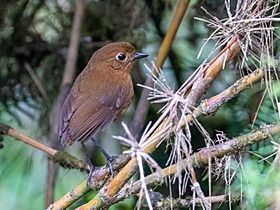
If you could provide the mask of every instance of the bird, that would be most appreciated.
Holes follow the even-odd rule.
[[[111,174],[112,173],[111,156],[108,155],[102,147],[98,146],[94,137],[99,130],[105,128],[122,115],[131,103],[133,98],[134,93],[133,84],[131,76],[134,61],[138,59],[147,57],[148,54],[136,50],[134,46],[127,42],[112,42],[95,51],[84,69],[77,77],[61,108],[59,119],[58,133],[61,144],[65,146],[67,144],[71,145],[76,142],[81,142],[83,148],[90,166],[90,172],[88,180],[91,178],[91,175],[95,168],[89,159],[84,143],[90,139],[96,144],[107,160]]]

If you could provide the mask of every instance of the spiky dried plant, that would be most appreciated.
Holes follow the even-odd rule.
[[[277,105],[273,106],[277,109],[278,100],[276,95],[275,86],[272,82],[272,77],[276,77],[278,82],[278,73],[275,67],[274,51],[273,47],[274,47],[275,30],[272,22],[280,21],[280,18],[277,18],[279,5],[279,1],[270,2],[268,1],[242,0],[238,0],[235,8],[234,9],[229,5],[232,5],[230,0],[225,0],[225,6],[228,17],[221,20],[204,10],[210,19],[195,18],[207,23],[208,27],[215,29],[207,39],[200,51],[198,56],[200,56],[203,49],[210,40],[215,40],[215,47],[210,54],[208,58],[214,54],[234,37],[236,37],[241,50],[241,55],[238,63],[237,68],[241,73],[241,77],[245,74],[244,69],[248,72],[254,71],[252,69],[263,68],[265,71],[265,86],[266,84],[264,95],[268,93],[272,102]],[[223,158],[216,161],[212,168],[216,177],[223,176],[227,187],[227,191],[230,198],[231,191],[230,187],[236,174],[236,171],[239,167],[243,172],[241,160],[241,156],[237,156],[240,158],[234,158],[237,163],[237,167],[232,166],[232,156],[226,156]],[[220,133],[217,137],[218,142],[227,140],[226,139],[225,135]],[[209,175],[211,172],[209,169]],[[223,168],[223,173],[221,170]]]
[[[266,70],[265,82],[268,93],[271,97],[272,101],[276,100],[278,102],[275,96],[272,83],[272,77],[278,78],[278,75],[275,63],[273,46],[275,36],[278,38],[275,32],[275,26],[273,26],[273,22],[279,22],[280,18],[277,17],[279,14],[278,10],[280,2],[277,0],[272,2],[268,1],[246,0],[238,0],[235,8],[231,8],[231,0],[225,0],[225,6],[227,13],[227,18],[220,20],[216,17],[212,15],[206,10],[202,8],[210,19],[195,18],[198,20],[205,22],[207,26],[214,29],[211,35],[207,39],[202,47],[198,56],[199,57],[207,43],[211,40],[215,41],[215,47],[208,56],[210,57],[215,53],[223,46],[230,41],[233,37],[237,37],[241,52],[237,68],[240,70],[241,75],[245,74],[244,69],[250,72],[254,69],[262,67]]]
[[[171,148],[171,152],[166,165],[177,164],[177,172],[174,176],[169,178],[170,185],[178,179],[179,185],[179,195],[183,195],[190,180],[193,187],[194,196],[197,195],[201,200],[204,208],[208,209],[212,207],[205,198],[198,182],[191,164],[182,165],[183,159],[189,159],[193,152],[191,141],[192,138],[189,126],[189,122],[185,115],[192,115],[193,105],[185,96],[186,96],[190,82],[196,77],[196,73],[205,66],[206,60],[184,84],[176,91],[167,83],[167,80],[163,73],[157,69],[156,65],[152,62],[151,66],[145,65],[149,72],[154,84],[153,88],[142,85],[138,85],[151,91],[148,99],[155,103],[163,104],[159,112],[161,115],[153,125],[149,124],[146,128],[139,142],[133,137],[125,124],[123,126],[128,138],[119,136],[115,137],[129,145],[130,149],[126,152],[137,159],[140,175],[141,185],[140,200],[145,195],[149,208],[152,209],[151,202],[145,180],[145,176],[143,168],[143,160],[153,169],[160,171],[160,166],[144,151],[147,146],[156,142],[158,146],[164,139]],[[238,69],[241,70],[245,68],[251,72],[253,67],[265,67],[267,71],[266,83],[269,87],[271,83],[271,68],[274,65],[267,65],[273,54],[273,34],[275,29],[272,25],[272,21],[279,21],[280,19],[276,18],[279,1],[277,1],[271,6],[269,2],[258,1],[254,0],[238,0],[235,9],[230,8],[231,3],[230,0],[225,0],[225,6],[228,17],[224,19],[220,20],[204,10],[210,18],[206,20],[199,18],[195,18],[207,23],[208,27],[214,28],[213,32],[202,47],[198,57],[210,39],[216,41],[215,47],[209,55],[208,59],[235,37],[240,47],[242,58]],[[219,176],[221,173],[221,169],[214,168],[223,165],[223,171],[224,179],[230,194],[230,185],[236,173],[231,164],[232,156],[227,156],[221,161],[217,161],[213,166],[209,165],[209,186],[210,190],[209,195],[211,195],[211,175],[214,170],[214,175]],[[218,142],[227,140],[223,134],[218,135],[216,142],[211,139],[208,133],[199,122],[197,119],[193,118],[193,123],[198,129],[204,137],[206,146],[209,147]],[[168,125],[166,129],[161,130],[156,136],[152,135],[154,132],[163,121]]]
[[[145,134],[146,134],[151,124],[149,123],[142,135],[139,142],[136,140],[129,130],[129,129],[125,123],[121,123],[125,131],[127,136],[126,138],[121,136],[113,136],[114,138],[119,140],[123,142],[128,145],[129,145],[130,149],[126,151],[123,152],[128,154],[132,157],[136,157],[136,158],[138,165],[140,177],[141,185],[141,189],[139,195],[139,200],[141,201],[144,193],[149,209],[153,209],[152,207],[151,200],[149,194],[149,193],[145,180],[144,166],[143,163],[145,161],[149,167],[152,172],[154,172],[154,169],[159,172],[161,172],[161,168],[160,167],[157,163],[150,155],[145,152],[144,151],[144,143],[147,139],[145,138]],[[157,136],[153,136],[156,138],[160,138],[164,139],[165,137],[165,132],[159,132]],[[139,202],[138,209],[140,209],[140,206],[141,202]]]

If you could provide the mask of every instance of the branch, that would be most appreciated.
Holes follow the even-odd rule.
[[[54,149],[49,147],[48,146],[41,143],[19,132],[18,132],[11,127],[7,125],[0,123],[0,134],[3,135],[7,135],[13,137],[18,140],[24,142],[24,143],[29,145],[44,152],[45,153],[49,156],[52,157],[57,153],[57,150]]]
[[[237,137],[229,141],[216,145],[213,146],[209,148],[203,148],[198,152],[194,154],[192,160],[193,160],[196,167],[200,167],[206,165],[204,164],[208,164],[208,159],[210,155],[211,159],[214,157],[220,158],[226,155],[233,154],[244,149],[246,147],[253,144],[268,138],[280,132],[280,123],[276,123],[278,124],[272,124],[263,126],[250,133],[244,135],[239,137]]]
[[[64,73],[62,83],[62,85],[68,84],[73,82],[75,75],[76,66],[78,55],[78,50],[80,37],[82,21],[83,19],[85,8],[85,0],[80,0],[76,2],[75,7],[74,21],[72,26],[71,33],[69,48],[67,56],[66,64],[64,69]]]
[[[150,15],[153,22],[158,35],[161,39],[163,39],[165,34],[161,28],[161,23],[165,15],[165,2],[159,2],[156,4],[154,4],[154,2],[149,0],[145,0],[145,2],[148,7],[150,11]],[[181,66],[176,53],[171,47],[169,52],[168,54],[169,60],[173,70],[174,70],[174,75],[178,84],[182,84],[182,78],[180,72],[183,72],[183,67]]]
[[[75,202],[80,198],[92,190],[93,191],[100,189],[105,183],[110,176],[110,172],[108,167],[104,166],[93,172],[89,188],[87,185],[87,180],[83,181],[69,192],[48,207],[48,210],[56,210],[65,209],[71,205]],[[112,166],[113,171],[119,171],[119,169],[123,167],[129,160],[129,159],[128,155],[124,154],[118,156],[118,158],[113,161]]]
[[[232,139],[226,142],[215,145],[208,148],[203,148],[198,152],[195,153],[188,158],[184,159],[180,162],[172,165],[165,168],[160,172],[156,172],[145,177],[145,181],[146,185],[150,187],[154,187],[163,183],[164,178],[173,175],[177,173],[181,173],[184,169],[184,168],[188,167],[189,162],[191,162],[194,168],[198,168],[203,167],[208,165],[208,161],[214,158],[220,158],[226,155],[230,155],[235,154],[239,151],[243,150],[248,146],[253,144],[264,140],[280,132],[280,123],[277,124],[264,126],[255,131]],[[106,201],[105,208],[111,205],[127,198],[138,193],[141,188],[141,181],[139,180],[132,184],[132,186],[127,186],[119,191],[117,195]],[[178,170],[177,164],[183,165]]]
[[[17,140],[21,141],[47,154],[53,161],[58,163],[64,167],[78,169],[82,171],[88,171],[89,168],[87,163],[81,160],[80,160],[64,151],[60,151],[52,148],[44,144],[40,143],[40,142],[29,137],[24,134],[17,131],[11,127],[7,125],[0,123],[0,135],[7,135],[13,137]]]
[[[182,199],[172,199],[172,200],[169,198],[162,199],[161,201],[158,201],[154,207],[154,209],[169,209],[174,208],[172,209],[181,208],[185,208],[190,207],[194,205],[197,206],[201,206],[201,199],[197,198],[194,201],[193,198],[189,197],[190,198]],[[233,195],[223,195],[207,197],[206,198],[207,201],[212,204],[217,203],[231,202],[235,203],[239,201],[240,201],[240,195],[235,194]]]
[[[218,94],[202,101],[198,107],[194,109],[192,115],[188,114],[187,117],[188,120],[190,123],[192,118],[196,118],[202,114],[207,115],[212,115],[225,103],[236,96],[250,86],[264,77],[265,71],[266,70],[260,69],[255,70],[255,71],[248,75],[243,77],[238,80],[232,85],[225,90]]]
[[[47,209],[48,210],[58,210],[65,209],[71,205],[72,203],[76,201],[81,197],[88,193],[91,190],[87,187],[86,180],[85,180],[82,182],[68,193],[65,195],[60,199],[54,203],[50,205]]]
[[[194,107],[199,99],[203,96],[207,89],[209,88],[213,81],[223,69],[226,63],[227,63],[233,59],[238,53],[240,51],[240,47],[237,41],[237,37],[233,37],[229,42],[224,49],[222,49],[220,53],[211,60],[208,64],[204,64],[201,69],[198,69],[180,88],[179,91],[186,96],[186,100],[188,101],[189,107]]]

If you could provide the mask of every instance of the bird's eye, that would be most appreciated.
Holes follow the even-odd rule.
[[[120,61],[124,61],[126,59],[126,55],[123,53],[118,53],[116,57],[116,59]]]

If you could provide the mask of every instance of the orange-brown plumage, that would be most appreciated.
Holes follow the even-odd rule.
[[[125,111],[132,101],[133,94],[134,94],[132,81],[130,73],[132,69],[132,62],[136,59],[148,56],[147,55],[136,50],[133,46],[126,42],[116,42],[107,45],[97,51],[93,54],[86,67],[76,79],[64,103],[60,114],[59,131],[59,136],[62,144],[66,143],[71,144],[77,141],[83,142],[91,137],[100,129],[105,127],[114,120],[119,117],[121,113]]]

